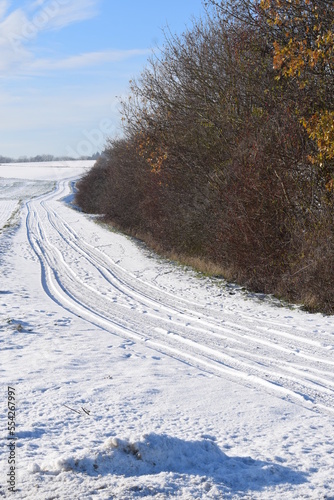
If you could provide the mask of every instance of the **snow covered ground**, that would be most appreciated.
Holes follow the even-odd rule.
[[[156,257],[139,243],[111,230],[70,206],[72,180],[81,175],[92,163],[75,162],[71,163],[0,166],[0,333],[2,396],[1,402],[0,496],[18,499],[134,499],[138,498],[227,499],[334,499],[334,318],[308,314],[297,309],[283,307],[273,300],[253,296],[220,280],[211,280]],[[15,390],[15,436],[8,436],[7,427],[12,420],[7,404],[8,385]],[[9,481],[14,476],[16,493],[8,492]],[[15,470],[10,474],[10,457],[15,458]]]

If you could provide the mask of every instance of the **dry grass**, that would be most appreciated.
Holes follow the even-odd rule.
[[[156,241],[152,235],[144,232],[121,227],[119,224],[109,220],[108,223],[111,228],[138,240],[143,243],[160,257],[165,258],[178,264],[184,266],[189,266],[197,272],[212,277],[218,277],[230,281],[234,281],[236,274],[233,269],[225,267],[216,263],[204,256],[193,256],[178,252],[176,249],[165,249],[161,243]]]
[[[320,310],[321,308],[321,304],[319,304],[319,298],[315,295],[309,292],[302,297],[302,303],[305,309],[310,312],[316,312]]]

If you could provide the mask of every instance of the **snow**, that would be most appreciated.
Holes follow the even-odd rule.
[[[0,468],[0,496],[21,499],[134,499],[138,498],[227,499],[334,499],[334,432],[334,319],[283,305],[269,297],[260,298],[222,280],[200,277],[190,270],[159,258],[135,241],[97,222],[95,218],[77,211],[70,204],[73,182],[92,165],[86,162],[0,166],[0,334],[2,394]],[[7,386],[14,387],[16,394],[16,493],[8,492]]]

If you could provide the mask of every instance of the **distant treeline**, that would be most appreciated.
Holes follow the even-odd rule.
[[[17,159],[9,158],[11,157],[0,156],[0,163],[17,163],[38,162],[61,161],[71,161],[79,159],[65,156],[59,156],[59,157],[47,154],[42,155],[37,155],[32,157],[22,156]],[[81,160],[96,160],[100,158],[101,154],[98,152],[91,156],[80,157]]]
[[[106,219],[132,234],[136,234],[166,254],[175,255],[204,269],[210,268],[252,289],[304,303],[309,309],[333,314],[334,310],[334,13],[332,0],[232,0],[222,2],[207,0],[204,16],[180,37],[166,32],[162,51],[153,56],[137,81],[132,81],[130,96],[122,105],[123,139],[109,141],[103,156],[78,185],[77,202],[85,211],[104,214]]]

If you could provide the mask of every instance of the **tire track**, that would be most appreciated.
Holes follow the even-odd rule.
[[[214,311],[207,314],[202,305],[191,308],[192,302],[165,292],[154,285],[147,284],[122,268],[99,249],[79,237],[72,227],[52,208],[53,200],[65,191],[65,182],[59,184],[55,192],[31,201],[27,203],[28,212],[26,224],[29,242],[40,260],[42,269],[42,281],[45,291],[62,306],[94,324],[132,340],[144,343],[154,349],[200,368],[255,387],[262,386],[274,394],[289,398],[309,408],[332,412],[334,405],[334,383],[333,374],[334,360],[327,348],[330,337],[325,335],[320,340],[277,329],[277,322],[266,328],[266,322],[251,329],[247,322],[255,320],[250,316],[245,323],[227,320],[225,310],[220,316]],[[114,294],[107,294],[111,286]]]
[[[239,334],[232,330],[225,327],[216,326],[216,330],[220,331],[221,334],[207,330],[208,326],[214,327],[206,322],[206,329],[201,328],[194,326],[189,323],[187,325],[190,330],[195,330],[204,334],[208,336],[220,338],[224,335],[229,334],[229,338],[234,337],[234,343],[242,343],[248,346],[249,345],[249,341],[254,342],[257,346],[259,343],[263,346],[271,347],[272,348],[271,344],[257,337],[251,336],[248,334],[246,338],[243,334]],[[109,282],[113,284],[117,290],[122,292],[128,296],[133,299],[133,294],[129,293],[129,288],[125,288],[123,285],[120,289],[118,282],[114,283],[114,281],[109,280],[107,274],[109,272],[107,268],[99,262],[91,258],[93,256],[81,251],[83,250],[75,245],[74,248],[73,243],[70,243],[73,248],[80,251],[87,260],[98,267],[99,267],[99,271]],[[144,296],[138,295],[134,298],[141,301],[142,305],[143,303],[146,307],[148,305],[148,301],[144,302],[142,300]],[[289,354],[290,354],[291,350],[284,348],[280,346],[274,346],[274,348],[278,349]],[[178,314],[177,310],[164,307],[169,313]],[[320,343],[309,341],[308,344],[318,346]],[[314,357],[306,355],[307,359],[311,359],[314,361]],[[178,324],[176,321],[168,320],[172,323],[177,326]],[[153,317],[157,317],[150,313],[149,312],[148,316]],[[156,302],[150,301],[150,304],[156,305]],[[184,322],[184,314],[182,314],[182,319]],[[60,236],[64,237],[62,233],[59,232]],[[303,357],[303,353],[299,353],[300,356]],[[292,335],[285,335],[289,338]],[[55,228],[55,224],[51,221],[51,222]],[[320,362],[324,361],[321,358],[319,361]],[[238,335],[239,339],[235,340]],[[162,320],[161,316],[159,320]],[[268,355],[266,353],[266,358]],[[245,330],[248,332],[248,329]],[[58,231],[60,230],[56,228]],[[133,290],[131,287],[131,291]],[[334,361],[332,364],[334,365]]]
[[[188,314],[190,318],[195,318],[197,322],[205,325],[210,322],[218,326],[222,324],[245,331],[251,334],[254,330],[254,326],[245,325],[245,321],[241,326],[235,318],[235,314],[225,311],[217,316],[209,315],[207,306],[192,302],[182,297],[177,297],[173,294],[163,291],[159,288],[138,278],[133,274],[128,272],[99,249],[79,238],[73,229],[51,208],[42,204],[47,213],[51,223],[61,238],[75,250],[92,263],[109,274],[110,282],[113,286],[118,286],[122,292],[132,296],[138,301],[146,300],[145,305],[156,305],[174,313],[180,313],[184,316]],[[334,339],[327,334],[319,334],[320,340],[310,339],[308,330],[298,326],[294,329],[294,333],[284,331],[283,324],[255,318],[258,323],[264,322],[264,326],[255,326],[260,336],[271,334],[269,340],[273,341],[273,335],[286,338],[299,344],[303,342],[313,347],[327,348],[333,346]],[[254,318],[245,315],[246,325],[248,320],[254,322]],[[234,318],[233,322],[224,319],[229,315]],[[280,330],[273,328],[273,326],[280,327]],[[68,236],[65,238],[64,230]],[[199,313],[203,317],[198,317]],[[53,217],[51,221],[51,213]],[[191,304],[193,308],[189,308]]]
[[[287,348],[275,343],[272,334],[285,338],[300,345],[301,342],[306,344],[306,347],[323,348],[328,348],[320,341],[307,338],[301,338],[293,334],[271,328],[265,330],[263,326],[258,326],[256,330],[260,330],[257,336],[253,335],[255,330],[248,327],[239,325],[232,322],[220,319],[220,323],[217,322],[217,318],[206,315],[205,318],[198,318],[198,312],[178,307],[164,304],[150,295],[141,293],[131,284],[126,282],[107,266],[106,261],[113,267],[114,263],[110,258],[101,259],[103,254],[99,251],[100,256],[95,254],[93,246],[85,243],[77,244],[80,240],[63,220],[62,225],[69,235],[73,236],[75,241],[65,238],[64,234],[61,229],[50,216],[50,212],[44,207],[48,214],[49,221],[58,233],[61,238],[95,267],[112,286],[120,292],[135,300],[145,306],[159,307],[160,311],[163,310],[170,314],[176,315],[184,320],[192,321],[194,318],[197,325],[201,325],[204,327],[195,326],[188,323],[188,328],[196,330],[200,332],[219,337],[219,334],[208,331],[208,326],[214,328],[219,331],[224,335],[229,334],[238,337],[238,342],[248,344],[252,342],[278,350],[282,352],[290,353],[293,348],[289,343]],[[324,358],[312,356],[299,350],[295,354],[300,357],[321,363],[324,363]],[[334,361],[326,360],[328,364],[334,367]],[[268,340],[262,337],[269,333],[271,334]],[[58,218],[53,210],[53,218]],[[89,245],[91,252],[86,249]]]

